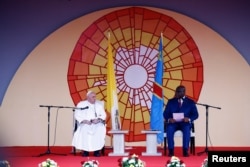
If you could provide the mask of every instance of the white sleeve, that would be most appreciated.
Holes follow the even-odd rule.
[[[86,114],[84,111],[84,110],[79,109],[75,109],[75,112],[74,117],[78,122],[78,123],[82,122],[82,121],[87,119]],[[78,103],[76,107],[79,108],[83,108],[87,106],[87,103],[84,101],[82,101]]]

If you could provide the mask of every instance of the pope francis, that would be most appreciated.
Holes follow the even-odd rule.
[[[89,156],[89,152],[93,152],[94,150],[94,156],[100,156],[100,151],[104,146],[105,142],[106,130],[105,124],[106,114],[103,101],[96,100],[96,95],[93,91],[88,91],[87,96],[87,100],[81,101],[77,104],[74,116],[77,123],[78,124],[77,129],[74,134],[72,144],[76,149],[83,150],[83,156]]]

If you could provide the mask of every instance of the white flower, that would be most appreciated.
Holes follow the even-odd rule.
[[[130,166],[137,167],[145,167],[145,162],[139,159],[137,155],[133,154],[132,156],[128,157],[123,157],[121,163],[122,167],[132,167]]]
[[[201,167],[207,167],[208,165],[208,159],[207,158],[205,159],[204,160]]]
[[[166,167],[186,167],[186,164],[185,166],[184,162],[181,161],[178,157],[172,156],[170,160],[169,162],[168,160],[168,164],[167,162]]]
[[[85,161],[82,165],[82,167],[98,167],[99,163],[97,160],[88,160],[90,161]]]
[[[57,164],[54,160],[48,159],[47,160],[42,162],[43,163],[38,164],[38,167],[49,167],[47,166],[52,167],[57,167]]]

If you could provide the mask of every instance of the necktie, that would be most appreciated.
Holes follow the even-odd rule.
[[[179,108],[181,108],[182,104],[182,99],[178,99]]]

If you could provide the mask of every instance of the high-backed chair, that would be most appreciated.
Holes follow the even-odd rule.
[[[194,155],[195,155],[195,131],[194,124],[192,121],[191,125],[191,129],[190,142],[190,153]],[[167,124],[165,120],[164,123],[164,155],[167,155],[167,137],[166,130]],[[174,135],[174,137],[182,137],[182,132],[181,130],[177,130]]]

